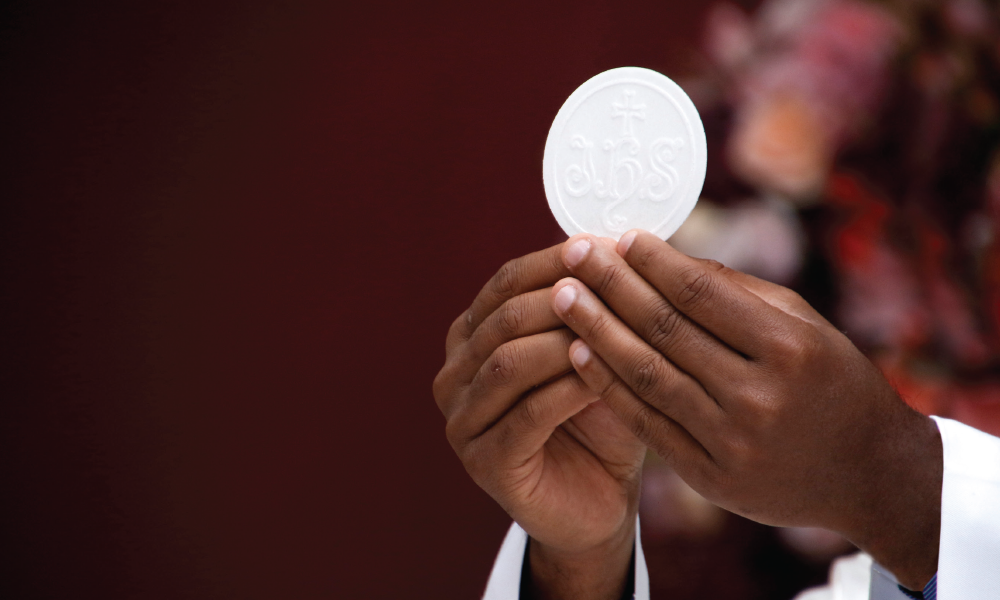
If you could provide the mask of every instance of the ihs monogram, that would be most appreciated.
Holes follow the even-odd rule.
[[[634,135],[633,120],[644,121],[646,117],[646,104],[635,103],[635,90],[625,90],[623,101],[612,103],[611,120],[622,119],[621,137],[617,140],[607,139],[600,143],[601,152],[595,152],[594,143],[581,134],[574,135],[570,142],[571,148],[583,150],[583,163],[571,165],[566,171],[565,188],[572,197],[583,197],[592,192],[598,199],[610,198],[602,214],[603,222],[610,232],[619,233],[626,231],[627,218],[612,211],[634,196],[658,202],[671,198],[678,186],[679,174],[671,164],[685,144],[682,138],[660,138],[650,144],[644,157],[641,144]],[[607,158],[602,178],[595,163],[595,155]]]

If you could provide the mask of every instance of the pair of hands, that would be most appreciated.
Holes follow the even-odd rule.
[[[903,584],[918,590],[936,571],[942,467],[941,444],[934,422],[907,408],[872,364],[838,331],[793,292],[714,263],[687,257],[651,234],[631,231],[618,242],[585,235],[505,264],[448,332],[446,364],[434,382],[435,397],[446,418],[448,438],[472,477],[529,533],[532,584],[538,597],[619,598],[631,556],[644,445],[656,451],[699,493],[724,508],[765,524],[824,527],[841,533],[896,574]]]

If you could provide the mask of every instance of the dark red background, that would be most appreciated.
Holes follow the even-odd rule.
[[[545,204],[540,169],[545,135],[560,104],[579,83],[607,68],[636,64],[676,75],[692,67],[704,8],[700,3],[588,1],[555,6],[541,3],[367,4],[237,2],[182,5],[157,1],[59,4],[40,2],[5,3],[0,26],[2,185],[0,192],[2,332],[2,596],[8,598],[324,598],[477,597],[509,519],[468,477],[447,444],[429,386],[442,361],[445,329],[503,261],[555,242],[561,235]]]

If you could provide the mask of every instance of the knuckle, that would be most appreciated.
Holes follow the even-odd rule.
[[[509,342],[498,347],[491,356],[487,364],[488,375],[493,384],[500,386],[504,386],[514,380],[519,371],[521,358],[521,353],[517,344],[513,342]]]
[[[781,365],[793,369],[808,368],[816,358],[821,345],[821,341],[815,331],[808,327],[795,327],[781,335],[774,340],[775,346],[775,353]]]
[[[717,260],[708,258],[710,259],[703,259],[703,264],[709,269],[717,272],[724,273],[732,271],[732,269],[730,269],[723,264]]]
[[[741,389],[733,395],[734,403],[747,413],[753,420],[756,427],[778,418],[779,407],[774,400],[774,396],[766,385],[756,384],[749,384],[741,387]]]
[[[676,450],[674,445],[660,441],[654,448],[654,450],[659,457],[668,465],[676,469]]]
[[[748,386],[740,386],[739,388],[730,393],[727,399],[729,403],[741,409],[752,410],[757,406],[757,397],[755,393],[748,388]]]
[[[469,337],[472,332],[472,312],[471,308],[464,312],[452,322],[445,338],[445,353],[447,357],[465,340]]]
[[[787,424],[786,405],[779,398],[781,394],[773,391],[770,386],[749,384],[733,396],[735,406],[739,406],[741,414],[750,428],[735,432],[729,437],[733,452],[741,452],[749,453],[762,436],[774,435],[780,438],[787,435]]]
[[[540,427],[545,420],[545,407],[536,395],[530,395],[522,401],[521,419],[524,426],[529,430],[534,430]]]
[[[630,416],[631,428],[633,432],[640,440],[647,441],[658,441],[665,438],[666,431],[669,427],[664,418],[648,404],[640,403],[634,409]]]
[[[719,452],[717,458],[727,464],[731,464],[735,461],[742,461],[751,454],[754,450],[752,445],[743,433],[730,432],[730,434],[724,437],[721,441],[721,452]]]
[[[435,376],[432,386],[432,391],[435,401],[439,408],[443,411],[445,402],[447,395],[448,379],[445,374],[445,367]]]
[[[504,264],[495,275],[493,279],[493,288],[496,294],[501,297],[507,299],[511,298],[516,295],[520,273],[520,265],[517,259],[513,259]]]
[[[654,264],[655,257],[657,253],[655,248],[648,247],[636,248],[637,244],[633,243],[633,245],[629,250],[628,257],[632,260],[628,261],[638,270],[643,272],[650,264]]]
[[[461,419],[454,418],[447,421],[445,428],[445,432],[446,438],[456,453],[462,458],[463,450],[468,441],[468,437],[464,429],[461,424]]]
[[[755,445],[751,445],[747,450],[740,455],[740,460],[735,469],[731,469],[729,472],[735,475],[754,474],[765,473],[775,465],[769,464],[768,457],[764,450]]]
[[[497,316],[496,325],[499,332],[504,339],[511,339],[517,336],[523,327],[524,319],[524,311],[520,302],[515,298],[505,302],[501,307]]]
[[[703,268],[689,267],[681,272],[679,278],[681,286],[677,296],[677,306],[685,312],[697,309],[710,300],[715,292],[715,286],[711,274]]]
[[[613,326],[613,321],[609,316],[603,313],[598,313],[590,324],[585,339],[594,340],[601,339],[609,335]]]
[[[449,328],[447,339],[451,339],[466,328],[467,324],[466,314],[468,314],[468,311],[466,311],[452,322]]]
[[[663,374],[659,357],[649,352],[643,352],[632,361],[628,370],[629,376],[629,385],[638,396],[645,398],[651,397],[661,384]]]
[[[493,469],[487,467],[491,462],[484,459],[484,451],[479,444],[474,441],[470,441],[461,448],[457,453],[467,472],[476,483],[482,486],[487,485]]]
[[[757,394],[755,402],[755,419],[757,431],[766,436],[773,435],[782,436],[786,423],[785,412],[781,404],[772,397],[762,394]]]
[[[779,300],[788,305],[797,307],[807,303],[805,301],[800,294],[786,287],[781,287],[778,292],[778,296]]]
[[[518,424],[510,422],[510,420],[504,419],[484,434],[482,438],[484,441],[488,439],[490,444],[499,448],[508,448],[515,443],[518,433]]]
[[[797,362],[804,350],[804,346],[801,341],[792,335],[786,335],[779,337],[776,341],[776,353],[781,360],[785,364]]]
[[[602,274],[598,289],[598,293],[603,297],[613,296],[620,286],[626,274],[625,268],[621,264],[613,263],[605,267]]]
[[[608,381],[601,386],[600,390],[597,391],[597,395],[600,400],[607,402],[614,399],[617,395],[621,384],[615,377],[610,377]]]
[[[680,331],[680,327],[683,317],[679,312],[672,307],[666,306],[659,306],[653,312],[647,327],[647,338],[651,345],[662,350],[672,347]]]

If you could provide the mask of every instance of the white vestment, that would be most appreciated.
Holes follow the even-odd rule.
[[[948,419],[933,417],[941,433],[944,455],[940,542],[937,577],[937,600],[983,600],[1000,598],[1000,439]],[[863,552],[834,561],[827,586],[803,591],[795,600],[910,600],[898,588],[894,576]],[[522,565],[529,536],[514,522],[506,536],[490,576],[483,600],[518,600]],[[649,579],[637,525],[635,547],[635,600],[649,600]]]

